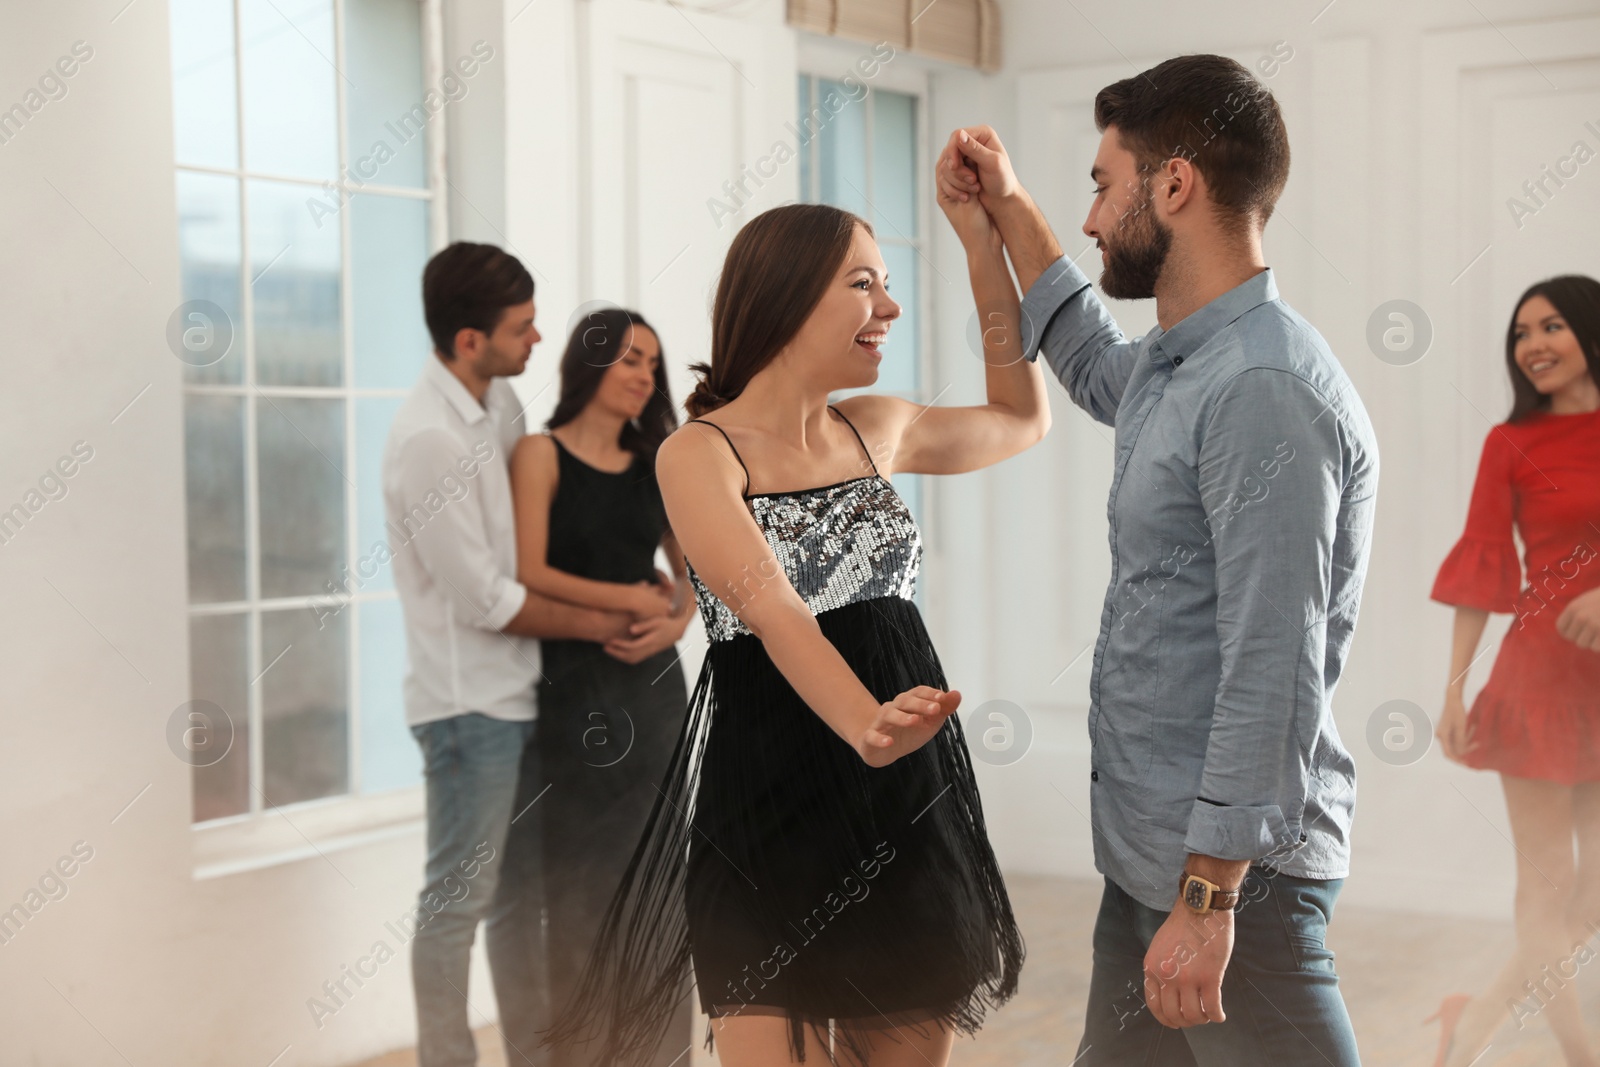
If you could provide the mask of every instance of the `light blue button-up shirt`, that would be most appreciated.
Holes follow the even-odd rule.
[[[1112,568],[1090,682],[1091,792],[1097,869],[1147,906],[1170,910],[1188,853],[1264,863],[1295,876],[1325,880],[1347,876],[1355,767],[1336,730],[1330,703],[1351,643],[1368,559],[1378,473],[1377,443],[1364,406],[1321,335],[1281,300],[1268,268],[1174,324],[1129,341],[1071,259],[1062,257],[1031,287],[1022,304],[1027,358],[1040,352],[1076,403],[1098,421],[1115,427],[1115,467],[1108,507]]]

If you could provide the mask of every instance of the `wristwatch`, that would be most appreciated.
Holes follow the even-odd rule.
[[[1216,911],[1234,910],[1241,894],[1238,889],[1224,890],[1218,885],[1202,877],[1185,872],[1180,875],[1180,898],[1191,911],[1203,915]]]

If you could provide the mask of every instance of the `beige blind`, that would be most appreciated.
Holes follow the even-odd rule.
[[[884,41],[912,52],[993,72],[1000,67],[999,16],[997,0],[787,0],[787,21],[791,26],[817,33],[874,43]]]

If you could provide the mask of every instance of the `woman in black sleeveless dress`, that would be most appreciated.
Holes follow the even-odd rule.
[[[537,724],[523,767],[507,863],[522,859],[518,875],[506,871],[532,922],[543,896],[544,952],[552,1001],[558,1005],[576,987],[584,959],[654,803],[685,716],[686,688],[675,644],[693,613],[688,584],[662,581],[655,566],[656,549],[663,548],[681,578],[685,563],[671,535],[653,469],[655,448],[675,424],[657,337],[642,317],[616,308],[590,313],[573,332],[561,364],[561,396],[543,434],[524,438],[511,458],[522,583],[543,594],[594,607],[630,612],[638,619],[635,638],[606,645],[574,640],[542,641]],[[691,1018],[685,1002],[650,1062],[665,1067],[689,1047]],[[573,1049],[554,1058],[538,1057],[537,1063],[566,1067],[599,1063]],[[507,1033],[514,1047],[532,1060],[532,1038]],[[529,931],[526,962],[537,967],[540,939]],[[525,862],[531,849],[540,850],[543,878],[530,877],[536,866]]]
[[[995,463],[1035,443],[1050,425],[1042,373],[1016,355],[1018,302],[998,240],[977,201],[945,207],[966,245],[978,302],[997,316],[984,334],[988,404],[965,408],[926,407],[888,396],[860,395],[828,405],[828,392],[873,384],[890,323],[898,314],[869,225],[825,205],[789,205],[758,215],[732,241],[715,301],[712,358],[688,406],[696,417],[663,444],[657,464],[667,511],[684,549],[710,644],[662,794],[606,918],[577,998],[558,1015],[551,1042],[596,1041],[605,1063],[629,1067],[655,1040],[691,967],[723,1067],[759,1067],[814,1058],[874,1067],[942,1067],[956,1032],[970,1034],[1016,990],[1024,948],[992,850],[956,706],[913,597],[923,547],[917,524],[885,475],[891,470],[947,474]]]

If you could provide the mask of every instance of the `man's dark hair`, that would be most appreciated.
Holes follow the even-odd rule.
[[[1204,176],[1212,202],[1230,229],[1243,229],[1253,217],[1264,227],[1287,180],[1291,154],[1285,125],[1275,97],[1241,64],[1223,56],[1203,54],[1174,57],[1147,71],[1109,85],[1097,94],[1093,110],[1097,129],[1116,126],[1122,146],[1134,155],[1142,176],[1174,157],[1187,158]]]
[[[497,246],[456,241],[433,256],[425,267],[422,283],[425,321],[436,350],[446,361],[454,359],[454,339],[460,329],[471,328],[491,334],[507,308],[528,302],[534,296],[534,279],[518,259]]]

